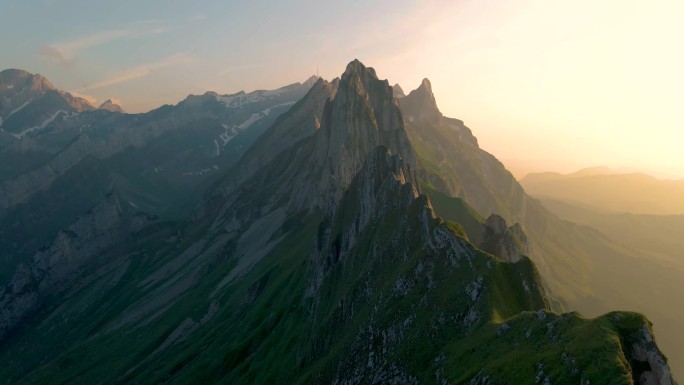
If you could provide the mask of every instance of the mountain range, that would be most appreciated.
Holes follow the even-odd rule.
[[[589,320],[573,310],[601,312],[623,304],[614,293],[626,296],[650,286],[649,276],[627,279],[614,264],[637,265],[639,260],[593,230],[560,219],[528,195],[496,158],[482,150],[464,122],[441,115],[427,78],[409,94],[377,76],[375,70],[354,59],[339,78],[329,81],[315,77],[277,90],[227,95],[207,93],[139,115],[66,103],[73,96],[55,90],[62,99],[19,121],[15,105],[30,107],[49,83],[37,75],[3,71],[2,139],[0,185],[0,278],[6,283],[0,291],[0,377],[7,383],[133,383],[470,384],[675,384],[668,361],[656,344],[651,321],[639,313],[613,311]],[[642,291],[637,303],[652,300]]]
[[[599,211],[615,213],[650,214],[659,215],[684,215],[684,180],[673,180],[659,179],[643,173],[622,173],[606,168],[587,168],[571,174],[547,173],[530,173],[520,180],[521,185],[531,194],[540,197],[554,197]]]

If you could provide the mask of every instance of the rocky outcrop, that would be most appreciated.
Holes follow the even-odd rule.
[[[677,382],[673,379],[672,374],[665,358],[656,344],[652,333],[648,326],[643,325],[635,335],[631,347],[631,359],[632,371],[635,383],[642,385],[677,385]]]
[[[494,255],[507,262],[518,262],[523,255],[529,255],[529,247],[527,238],[519,224],[508,227],[505,220],[500,215],[492,214],[486,220],[482,227],[482,236],[475,242],[481,249]]]
[[[418,196],[418,192],[415,186],[416,180],[410,165],[404,162],[400,156],[391,154],[387,147],[379,146],[370,152],[362,168],[357,175],[347,195],[347,199],[351,201],[349,205],[340,207],[336,217],[323,221],[331,226],[315,240],[310,257],[313,268],[313,279],[307,290],[307,295],[314,295],[324,278],[335,264],[344,260],[346,256],[356,245],[367,226],[376,222],[379,217],[391,210],[406,211]],[[433,218],[431,213],[428,218]]]
[[[78,281],[73,278],[87,265],[95,261],[101,252],[143,228],[153,219],[142,213],[133,212],[121,206],[119,199],[115,194],[110,194],[107,198],[81,217],[64,231],[60,231],[50,247],[35,254],[30,264],[22,264],[18,266],[10,283],[0,291],[0,340],[26,317],[41,306],[43,299],[64,292]]]
[[[432,91],[432,87],[429,80],[425,77],[417,89],[410,92],[406,97],[401,100],[402,111],[405,119],[412,123],[421,123],[438,124],[442,116],[436,104],[436,101]]]
[[[118,103],[111,99],[108,99],[99,106],[98,109],[102,109],[107,110],[111,112],[115,112],[126,113],[123,109]]]
[[[396,84],[392,87],[393,91],[393,95],[395,99],[399,99],[404,97],[406,96],[403,90],[399,84]]]

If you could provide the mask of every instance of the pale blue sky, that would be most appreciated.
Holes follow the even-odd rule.
[[[129,112],[145,111],[210,89],[222,93],[274,88],[308,78],[319,66],[321,75],[329,80],[339,75],[354,57],[375,68],[379,76],[401,84],[407,92],[418,85],[424,76],[431,79],[439,107],[446,115],[463,119],[473,130],[484,149],[529,169],[567,170],[594,165],[640,168],[675,177],[684,177],[684,116],[681,112],[684,99],[684,54],[680,46],[684,31],[684,2],[679,0],[631,1],[466,0],[378,1],[152,1],[0,0],[0,68],[19,68],[43,74],[59,88],[99,101],[116,97]]]

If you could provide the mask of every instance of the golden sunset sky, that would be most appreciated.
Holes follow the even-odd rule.
[[[597,165],[645,170],[663,176],[684,178],[684,48],[684,1],[612,1],[473,0],[453,1],[355,1],[338,2],[300,1],[108,2],[36,0],[18,2],[0,0],[0,24],[7,33],[0,34],[0,68],[19,68],[43,74],[59,87],[99,102],[109,98],[118,98],[129,112],[140,112],[182,100],[188,94],[211,90],[223,93],[273,88],[306,79],[320,68],[321,76],[330,79],[340,75],[349,61],[355,58],[376,69],[379,76],[410,91],[425,77],[431,80],[439,107],[445,115],[464,120],[477,136],[482,147],[515,168],[566,171]]]

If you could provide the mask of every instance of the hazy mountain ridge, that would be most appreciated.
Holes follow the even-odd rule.
[[[659,273],[633,250],[619,244],[592,229],[562,220],[544,208],[541,203],[527,195],[521,186],[497,159],[479,148],[476,139],[463,122],[442,116],[436,105],[425,110],[433,112],[421,115],[419,106],[434,103],[434,97],[424,80],[418,88],[399,100],[409,136],[416,152],[420,167],[427,172],[418,175],[426,190],[432,190],[461,199],[485,216],[494,213],[501,215],[508,223],[520,223],[528,239],[530,256],[537,265],[549,290],[554,309],[577,309],[586,314],[597,315],[609,311],[616,306],[627,309],[643,311],[656,322],[656,328],[675,339],[664,339],[663,343],[670,355],[675,370],[679,370],[683,363],[678,343],[684,336],[676,325],[680,318],[655,298],[674,283],[675,276],[666,273],[667,279],[657,282]],[[436,213],[450,220],[459,221],[463,219],[442,203]],[[653,290],[654,284],[662,290]]]
[[[3,281],[10,277],[17,261],[25,262],[41,247],[48,246],[58,231],[67,227],[88,209],[96,205],[110,192],[116,191],[126,205],[163,218],[176,217],[186,212],[199,200],[204,189],[221,175],[221,169],[228,169],[275,119],[305,94],[313,82],[311,78],[304,84],[295,83],[277,90],[272,97],[260,97],[230,108],[217,99],[220,95],[190,96],[175,106],[164,106],[145,114],[127,114],[102,110],[85,111],[62,119],[56,119],[42,129],[11,142],[0,150],[0,251]],[[42,210],[38,216],[32,211],[39,206]]]
[[[248,172],[237,186],[222,180],[209,191],[189,222],[151,223],[102,253],[104,261],[86,260],[78,268],[84,273],[63,283],[66,296],[48,302],[7,339],[0,350],[3,377],[25,383],[82,381],[132,382],[329,383],[529,383],[543,381],[557,383],[632,383],[645,378],[663,384],[672,383],[666,361],[654,343],[650,323],[641,315],[616,312],[590,321],[573,314],[552,315],[535,265],[516,248],[513,264],[476,249],[455,225],[435,217],[429,197],[420,194],[424,187],[462,188],[464,198],[484,206],[497,203],[496,193],[479,200],[474,192],[500,185],[494,174],[470,188],[439,177],[421,160],[420,142],[413,142],[408,120],[435,122],[435,110],[418,103],[416,113],[405,118],[388,82],[379,80],[373,70],[354,60],[333,88],[321,81],[264,135],[298,132],[302,138],[274,156],[251,154],[256,170]],[[498,237],[513,232],[520,247],[525,233],[491,215],[488,224],[496,246]],[[471,149],[477,149],[477,142],[466,127],[447,119]],[[481,161],[496,171],[497,163],[492,156],[461,154],[474,165]],[[425,81],[420,101],[435,104]],[[517,217],[517,208],[504,205],[506,217]],[[269,151],[274,142],[265,138],[259,151]],[[320,125],[312,124],[322,106]],[[95,240],[100,232],[92,230],[90,239]],[[108,276],[91,272],[117,271]],[[476,216],[468,208],[463,216]]]
[[[663,215],[618,213],[607,213],[594,210],[584,207],[579,207],[561,200],[549,198],[542,198],[541,200],[544,205],[561,218],[580,224],[590,226],[599,230],[611,238],[631,248],[642,249],[646,252],[659,254],[658,259],[663,262],[680,264],[684,263],[679,257],[684,247],[684,215]]]
[[[628,212],[638,214],[654,214],[665,215],[684,214],[684,180],[665,180],[641,173],[620,173],[614,172],[608,173],[603,170],[597,170],[589,173],[581,171],[573,174],[539,173],[529,174],[520,180],[521,185],[533,196],[559,198],[572,203],[586,205],[600,211],[619,213]]]

